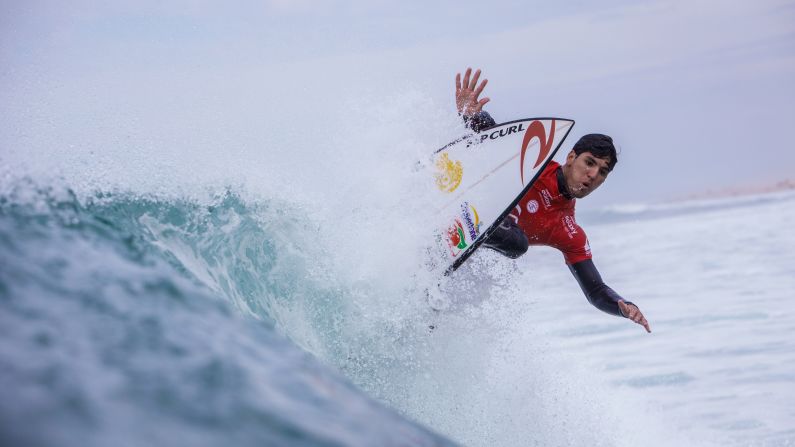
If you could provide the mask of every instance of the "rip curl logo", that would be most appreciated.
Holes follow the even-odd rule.
[[[442,191],[448,193],[455,191],[462,181],[463,169],[460,161],[452,161],[447,153],[443,153],[436,161],[437,172],[434,174],[437,187]]]
[[[551,120],[551,124],[549,137],[547,138],[545,127],[541,121],[536,120],[531,123],[525,133],[522,144],[520,159],[520,177],[523,186],[525,184],[524,177],[524,165],[526,152],[532,140],[537,137],[539,144],[539,153],[533,168],[536,168],[544,160],[551,150],[554,141],[555,127],[555,120]]]
[[[539,208],[539,205],[538,201],[534,200],[530,200],[529,202],[528,200],[526,207],[528,212],[532,214],[537,212]]]

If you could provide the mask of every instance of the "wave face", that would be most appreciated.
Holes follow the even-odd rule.
[[[121,194],[103,194],[81,201],[68,189],[39,188],[21,184],[0,199],[0,317],[0,383],[4,391],[0,409],[0,437],[5,445],[362,445],[446,445],[451,443],[370,399],[355,386],[283,337],[286,332],[310,349],[333,349],[344,292],[326,283],[306,265],[308,258],[292,252],[281,234],[300,224],[271,202],[249,207],[230,192],[205,205],[185,200],[161,200]],[[321,342],[301,337],[311,329]]]
[[[0,319],[0,444],[18,445],[449,445],[453,443],[413,420],[430,423],[400,404],[395,377],[414,369],[408,366],[428,334],[429,309],[422,288],[433,274],[423,267],[426,222],[421,199],[404,203],[433,180],[417,161],[447,135],[406,136],[403,117],[409,109],[432,115],[433,106],[410,98],[392,101],[378,113],[387,124],[363,132],[356,124],[374,112],[370,108],[308,128],[300,122],[275,133],[240,134],[219,149],[216,130],[205,127],[163,131],[153,122],[148,134],[132,132],[117,123],[92,127],[56,120],[53,128],[33,130],[34,122],[4,134],[0,156]],[[439,116],[448,134],[462,131],[455,117]]]

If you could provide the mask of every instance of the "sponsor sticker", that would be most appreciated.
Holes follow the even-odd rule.
[[[463,202],[460,207],[461,209],[461,215],[468,229],[471,241],[474,241],[480,233],[480,229],[481,223],[477,211],[473,205],[469,204],[469,202]]]
[[[447,229],[444,235],[451,256],[456,257],[472,243],[479,235],[482,229],[482,225],[476,208],[468,202],[464,202],[460,204],[460,216],[454,218],[453,221]]]
[[[461,253],[468,245],[465,239],[465,235],[463,225],[459,219],[455,219],[455,222],[447,229],[447,242],[451,251],[451,255],[454,257]]]
[[[451,160],[448,153],[443,153],[436,161],[437,172],[434,174],[437,187],[440,190],[447,193],[451,193],[457,189],[461,182],[463,174],[462,162]]]

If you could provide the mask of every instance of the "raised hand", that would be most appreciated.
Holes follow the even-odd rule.
[[[476,70],[473,77],[470,79],[472,72],[471,68],[466,69],[462,83],[460,72],[456,74],[456,90],[455,94],[458,113],[467,117],[471,116],[481,111],[483,106],[491,99],[487,97],[481,99],[477,99],[489,81],[485,78],[478,86],[478,80],[481,73],[480,69]]]
[[[619,301],[618,305],[623,315],[636,323],[641,325],[645,328],[648,333],[651,333],[650,327],[647,321],[638,307],[633,304],[628,304],[623,301]]]

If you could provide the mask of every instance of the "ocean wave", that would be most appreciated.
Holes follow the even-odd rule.
[[[217,445],[223,443],[256,445],[445,445],[449,442],[375,402],[339,375],[285,339],[285,334],[308,351],[326,354],[329,337],[318,342],[319,334],[338,325],[339,288],[327,287],[326,277],[307,265],[309,259],[296,238],[316,236],[317,229],[283,203],[247,203],[228,189],[207,202],[161,199],[129,193],[99,193],[83,199],[67,188],[41,187],[30,181],[18,183],[0,197],[0,255],[4,266],[0,275],[0,384],[5,391],[0,408],[0,440],[13,445],[172,445]]]

